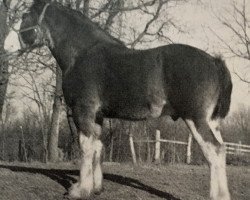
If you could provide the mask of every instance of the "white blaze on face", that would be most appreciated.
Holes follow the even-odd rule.
[[[22,20],[19,20],[14,26],[14,30],[11,30],[7,36],[4,43],[4,49],[8,52],[15,52],[21,49],[21,44],[19,40],[18,34],[19,33],[15,32],[20,30],[20,25],[21,27]]]

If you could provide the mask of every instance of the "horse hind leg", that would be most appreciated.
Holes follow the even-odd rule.
[[[221,134],[218,128],[218,121],[214,120],[210,120],[202,119],[196,120],[184,119],[185,122],[191,131],[193,135],[200,147],[209,165],[210,171],[210,200],[230,200],[230,196],[228,188],[226,172],[226,149],[222,139]]]

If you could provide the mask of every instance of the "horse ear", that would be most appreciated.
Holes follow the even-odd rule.
[[[38,4],[43,3],[43,0],[33,0],[34,5],[35,4]]]
[[[51,2],[48,0],[33,0],[34,4],[41,4]]]

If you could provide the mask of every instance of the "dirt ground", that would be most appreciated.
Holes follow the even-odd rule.
[[[172,200],[201,200],[208,199],[209,191],[209,178],[208,167],[204,166],[173,165],[155,166],[137,166],[105,163],[104,166],[104,190],[102,194],[98,196],[94,196],[90,199],[101,200],[159,200],[163,199]],[[76,166],[70,164],[42,165],[39,163],[28,164],[14,163],[0,163],[0,200],[58,200],[67,199],[67,190],[77,179],[78,171]],[[232,200],[250,200],[250,167],[234,167],[228,166],[228,172],[230,189],[232,196]]]

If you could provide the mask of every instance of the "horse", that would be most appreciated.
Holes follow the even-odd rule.
[[[183,119],[198,144],[208,163],[210,171],[210,200],[230,200],[230,195],[227,182],[226,167],[226,151],[220,131],[220,121],[225,118],[229,111],[231,99],[232,83],[230,73],[221,57],[214,57],[197,48],[182,44],[171,44],[150,49],[144,50],[129,49],[119,40],[107,33],[81,13],[54,2],[39,0],[34,0],[28,12],[23,14],[22,18],[16,25],[18,31],[11,30],[5,40],[4,48],[9,52],[23,51],[45,45],[48,47],[62,70],[62,84],[65,102],[72,110],[73,119],[78,131],[81,150],[82,154],[79,180],[69,190],[69,195],[74,198],[88,199],[94,193],[101,193],[103,186],[103,177],[100,159],[102,147],[100,139],[103,118],[116,118],[134,121],[170,116],[175,120],[179,118]]]

